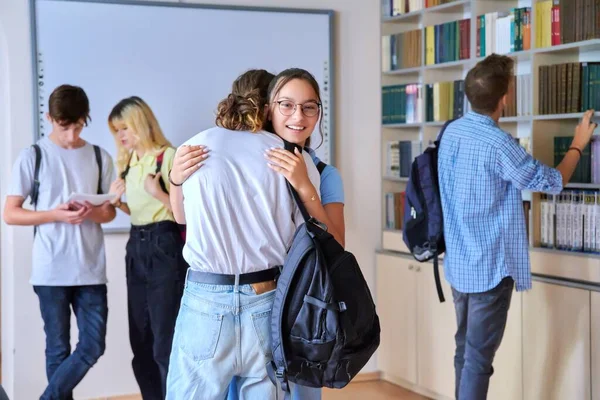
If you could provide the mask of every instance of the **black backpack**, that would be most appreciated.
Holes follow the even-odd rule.
[[[439,133],[435,142],[413,160],[410,172],[410,176],[405,193],[403,224],[403,240],[415,259],[420,262],[426,262],[433,259],[434,276],[439,302],[445,302],[439,271],[439,256],[445,252],[445,245],[442,209],[438,175],[438,153],[441,140],[445,130],[449,124],[456,119],[452,119],[445,122]]]
[[[30,194],[31,199],[30,203],[34,206],[34,210],[38,209],[37,208],[37,203],[39,195],[39,190],[40,184],[39,175],[42,155],[41,150],[38,144],[33,144],[32,146],[35,151],[35,157],[34,178],[32,190],[31,195]],[[102,163],[101,152],[99,146],[93,145],[95,156],[99,171],[97,187],[97,194],[102,194]],[[34,237],[37,231],[37,226],[34,226]]]
[[[290,395],[288,382],[310,387],[343,388],[350,382],[369,360],[380,344],[380,325],[373,298],[354,255],[344,249],[324,227],[321,223],[310,216],[296,192],[288,182],[289,187],[305,221],[297,230],[278,279],[271,319],[271,330],[273,361],[266,367],[274,384],[280,383],[288,399]],[[286,149],[292,146],[286,143]]]

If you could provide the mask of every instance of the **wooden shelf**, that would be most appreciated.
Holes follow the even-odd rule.
[[[568,189],[599,189],[600,191],[600,184],[588,183],[569,183],[563,188]]]
[[[501,54],[515,59],[520,61],[521,60],[529,60],[533,54],[532,50],[522,50],[524,51],[510,52],[512,53]],[[481,56],[483,57],[478,57],[474,59],[475,63],[481,61],[487,57],[488,56]]]
[[[420,20],[424,10],[418,10],[407,13],[389,17],[384,17],[382,20],[383,23],[416,23]]]
[[[440,63],[422,66],[424,70],[429,70],[450,69],[461,69],[466,66],[470,66],[473,62],[473,60],[471,59],[463,59],[465,60],[452,61],[450,62]]]
[[[534,115],[533,118],[535,120],[560,120],[579,119],[583,116],[584,112],[580,112],[578,113],[556,114],[552,114]],[[596,118],[600,117],[600,112],[596,111],[594,114],[595,119]]]
[[[395,129],[404,129],[415,128],[419,128],[424,124],[420,122],[416,122],[418,123],[409,123],[389,124],[382,124],[383,129],[384,128]]]
[[[583,52],[595,51],[600,50],[600,39],[592,39],[590,40],[583,41],[572,43],[564,44],[541,48],[536,48],[531,51],[537,54],[545,54],[550,53],[559,54],[557,53],[571,54],[575,53],[576,54]]]
[[[392,76],[395,75],[403,75],[418,74],[422,71],[422,67],[414,67],[412,68],[408,68],[393,70],[384,71],[383,74]]]
[[[382,18],[382,23],[398,24],[399,23],[418,23],[424,14],[445,13],[455,12],[467,6],[470,4],[470,0],[458,0],[452,2],[433,7],[425,8],[407,13],[393,16],[387,16]]]
[[[426,13],[449,12],[455,12],[465,7],[470,5],[471,1],[469,0],[459,0],[436,6],[423,9]]]
[[[383,179],[387,181],[398,182],[408,182],[409,178],[407,177],[400,177],[388,176],[384,176]]]

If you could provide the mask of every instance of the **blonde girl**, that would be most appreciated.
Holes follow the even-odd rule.
[[[169,200],[169,182],[166,178],[173,162],[175,151],[164,135],[152,110],[141,98],[134,96],[122,100],[114,106],[108,118],[108,125],[114,137],[118,151],[117,162],[119,177],[111,186],[111,192],[116,194],[114,205],[131,217],[130,237],[126,247],[126,272],[128,295],[129,336],[133,355],[132,365],[134,373],[144,399],[165,399],[166,381],[173,332],[182,294],[187,265],[182,255],[184,242],[178,225],[174,219]],[[124,194],[128,202],[122,201]]]

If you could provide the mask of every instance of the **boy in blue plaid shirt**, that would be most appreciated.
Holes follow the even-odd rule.
[[[492,362],[503,337],[513,288],[520,292],[531,288],[530,264],[521,190],[554,194],[559,194],[574,172],[583,150],[589,142],[596,124],[590,122],[594,110],[587,111],[576,128],[572,144],[562,161],[555,169],[536,160],[514,141],[510,134],[502,130],[498,124],[504,106],[511,93],[514,62],[510,57],[493,54],[478,63],[469,71],[465,80],[465,91],[472,110],[459,119],[449,124],[441,141],[438,160],[440,192],[442,203],[446,249],[444,260],[445,275],[452,288],[457,319],[455,366],[455,395],[458,400],[486,399],[490,378],[493,373]]]

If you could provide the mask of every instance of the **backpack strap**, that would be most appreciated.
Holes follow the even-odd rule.
[[[121,179],[125,180],[126,177],[129,171],[130,167],[131,160],[133,156],[133,150],[132,153],[131,153],[126,166],[124,170],[121,172],[120,177]]]
[[[39,193],[39,189],[40,185],[39,176],[41,161],[41,150],[38,144],[32,144],[35,152],[35,161],[34,174],[33,185],[30,197],[31,197],[30,203],[34,206],[34,210],[38,209],[37,208],[37,204]],[[34,238],[37,232],[37,225],[34,225]]]
[[[291,184],[286,179],[288,188],[289,188],[297,205],[300,210],[305,222],[308,222],[311,218],[303,203],[300,199],[298,194]],[[302,147],[292,143],[284,140],[284,148],[289,151],[293,153],[295,148],[297,148],[301,151],[303,150]]]
[[[439,300],[441,304],[442,303],[445,302],[445,299],[442,288],[441,283],[439,271],[438,255],[436,252],[436,254],[433,261],[434,273],[435,282]]]
[[[34,205],[34,209],[37,205],[39,193],[39,189],[40,185],[39,176],[41,160],[41,150],[38,144],[32,144],[35,152],[35,164],[34,171],[33,186],[32,191],[30,196],[31,198],[31,204]]]
[[[439,147],[443,134],[449,124],[457,119],[458,118],[454,118],[454,119],[447,120],[442,127],[435,142],[436,147]]]
[[[319,161],[319,162],[316,167],[317,167],[318,170],[321,175],[323,171],[327,165],[327,164],[321,161]]]
[[[98,178],[97,190],[97,194],[102,194],[102,159],[101,152],[99,146],[95,145],[93,145],[95,154],[96,161],[98,166],[99,173]]]
[[[434,276],[435,280],[436,289],[438,296],[439,300],[441,303],[445,302],[445,298],[443,293],[439,271],[439,257],[437,251],[435,251],[435,255],[433,261]],[[450,123],[456,120],[456,118],[446,121],[442,127],[435,142],[436,148],[439,148],[442,137],[446,129]],[[436,168],[437,172],[437,166],[433,166]]]
[[[158,174],[161,170],[164,157],[164,153],[166,149],[162,149],[164,150],[160,152],[156,158],[156,165],[155,174]],[[161,188],[164,192],[168,194],[169,193],[166,187],[164,180],[165,179],[161,176],[159,183],[160,183]]]

